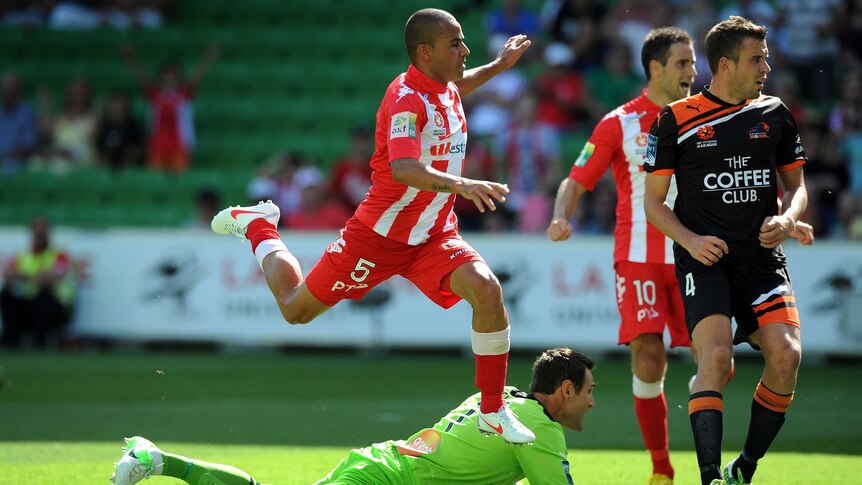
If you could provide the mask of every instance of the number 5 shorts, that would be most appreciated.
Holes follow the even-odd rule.
[[[483,258],[454,230],[434,234],[425,242],[414,246],[389,239],[375,232],[353,216],[341,231],[340,237],[330,244],[320,259],[308,274],[305,281],[310,292],[323,304],[332,306],[344,299],[358,300],[380,283],[395,275],[399,275],[410,281],[435,304],[448,309],[462,299],[452,292],[449,283],[449,276],[457,267],[470,262],[484,262]]]

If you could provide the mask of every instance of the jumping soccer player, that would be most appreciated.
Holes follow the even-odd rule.
[[[287,249],[276,230],[280,209],[270,202],[250,207],[227,208],[214,217],[211,228],[218,234],[232,234],[249,240],[285,321],[295,324],[306,324],[343,299],[360,299],[375,286],[396,274],[407,278],[435,303],[447,309],[464,298],[473,306],[472,347],[476,361],[475,382],[481,393],[479,430],[498,435],[510,443],[531,443],[534,437],[504,405],[503,396],[510,343],[508,318],[499,282],[482,257],[457,234],[457,218],[452,210],[456,194],[473,201],[480,211],[495,210],[509,192],[504,184],[461,177],[468,131],[460,96],[470,93],[497,74],[514,65],[531,43],[523,34],[509,39],[491,63],[465,71],[468,50],[460,24],[450,13],[436,9],[422,9],[412,15],[405,26],[405,40],[411,66],[391,83],[377,112],[376,147],[371,162],[373,184],[363,202],[305,279],[297,260]]]

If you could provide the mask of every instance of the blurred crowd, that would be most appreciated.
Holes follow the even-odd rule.
[[[656,26],[675,25],[686,29],[695,40],[698,75],[691,93],[699,92],[711,79],[701,39],[716,22],[740,14],[768,27],[771,68],[764,93],[779,96],[795,115],[810,160],[805,170],[810,200],[805,218],[815,226],[818,236],[862,239],[862,81],[862,0],[789,0],[778,2],[762,0],[709,1],[705,0],[623,0],[609,3],[597,0],[546,0],[533,10],[523,0],[475,1],[465,8],[486,8],[487,56],[492,56],[509,36],[522,32],[537,41],[520,64],[490,81],[467,101],[473,155],[486,156],[476,152],[476,141],[486,144],[496,161],[478,165],[492,170],[481,175],[507,181],[513,192],[509,203],[511,230],[539,233],[547,225],[555,190],[583,143],[602,116],[640,93],[646,82],[639,51],[646,33]],[[615,190],[610,172],[578,208],[575,227],[581,233],[610,233],[614,224]]]
[[[152,29],[162,26],[165,14],[174,2],[170,0],[4,0],[0,6],[0,24],[28,27],[44,27],[69,30],[84,30],[105,27],[109,27],[123,30],[141,28]]]
[[[811,200],[805,219],[816,227],[817,236],[862,239],[862,0],[746,0],[724,1],[694,0],[535,0],[464,0],[458,9],[483,12],[485,33],[466,32],[475,66],[494,55],[510,35],[525,33],[535,42],[519,63],[464,100],[471,128],[464,176],[507,182],[513,194],[499,211],[480,215],[470,201],[460,201],[456,208],[463,231],[542,233],[550,218],[554,192],[596,123],[609,111],[639,94],[646,83],[639,48],[647,32],[656,26],[677,25],[691,33],[696,42],[698,76],[691,92],[698,92],[710,79],[701,43],[708,28],[731,15],[743,15],[769,27],[771,73],[763,92],[779,96],[795,115],[810,160],[805,170]],[[62,97],[37,87],[36,107],[23,98],[19,77],[11,70],[2,75],[2,112],[0,116],[0,171],[9,172],[28,166],[63,171],[87,166],[140,167],[181,172],[192,163],[195,132],[190,108],[197,86],[220,55],[217,45],[206,51],[192,73],[185,77],[177,64],[167,64],[152,78],[143,68],[129,45],[122,54],[141,85],[140,96],[148,104],[148,120],[136,118],[129,93],[117,92],[95,97],[86,78],[72,80]],[[368,162],[375,146],[372,126],[358,122],[348,134],[352,147],[337,161],[312,160],[306,153],[287,151],[262,162],[248,188],[248,200],[272,199],[282,208],[284,227],[299,229],[340,228],[372,183]],[[110,26],[116,28],[159,28],[172,1],[5,1],[0,9],[0,23],[78,29]],[[616,191],[609,173],[579,206],[573,226],[579,233],[606,234],[613,232]],[[218,193],[201,193],[201,207],[218,207]]]

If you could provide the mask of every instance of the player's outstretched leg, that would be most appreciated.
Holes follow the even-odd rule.
[[[192,459],[162,451],[146,438],[136,436],[131,438],[126,438],[126,442],[121,459],[115,464],[116,470],[109,480],[116,485],[132,485],[152,475],[161,475],[178,479],[192,485],[260,485],[250,475],[234,467]]]
[[[502,288],[490,268],[483,262],[471,262],[460,266],[451,273],[450,283],[452,292],[469,302],[473,308],[471,345],[476,361],[475,383],[481,392],[480,414],[477,420],[479,431],[500,435],[505,441],[515,444],[532,443],[535,439],[534,433],[524,426],[508,408],[503,399],[510,345],[510,332],[507,313],[503,303]]]
[[[277,228],[280,212],[278,207],[269,200],[254,206],[242,207],[238,206],[225,208],[214,217],[211,224],[213,231],[219,234],[231,234],[250,241],[252,250],[264,274],[267,284],[273,295],[285,320],[292,324],[301,324],[308,323],[329,308],[314,297],[304,284],[304,277],[299,262],[290,252],[280,238]]]
[[[163,464],[161,451],[150,441],[140,436],[126,438],[122,456],[118,462],[114,463],[115,471],[109,480],[116,485],[132,485],[154,473],[160,474]]]

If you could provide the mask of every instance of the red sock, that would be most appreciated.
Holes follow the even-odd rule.
[[[667,417],[667,405],[664,393],[657,397],[645,399],[634,396],[634,402],[635,410],[642,436],[647,449],[650,453],[653,465],[653,473],[661,473],[673,478],[674,472],[669,459]]]
[[[263,218],[259,218],[252,221],[248,226],[246,233],[246,237],[251,243],[252,251],[253,253],[261,242],[272,239],[280,239],[280,236],[276,228],[270,223]]]
[[[508,352],[507,353],[494,355],[481,355],[475,354],[476,367],[475,384],[480,389],[481,395],[480,411],[483,413],[489,413],[498,411],[503,405],[502,395],[505,384],[507,370]]]

